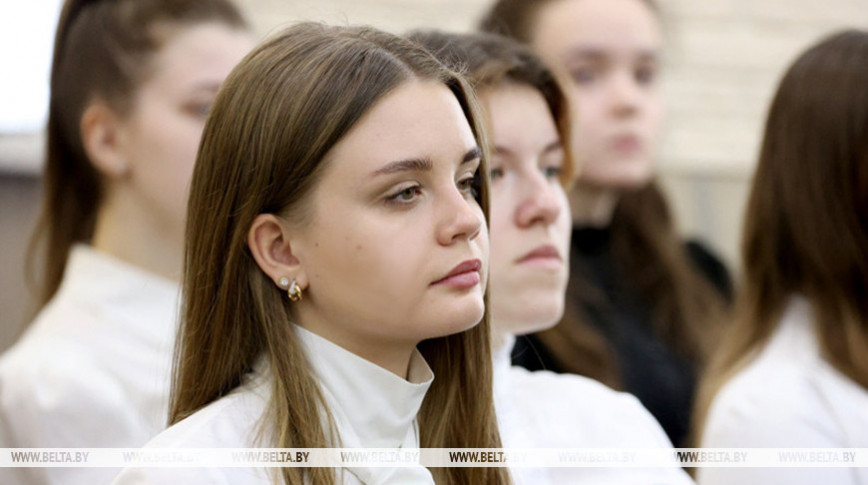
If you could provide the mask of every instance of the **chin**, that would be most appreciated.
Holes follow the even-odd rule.
[[[459,333],[471,329],[480,323],[484,315],[485,309],[481,296],[477,304],[467,304],[460,306],[453,307],[451,311],[447,312],[442,309],[428,313],[428,316],[435,316],[438,320],[435,322],[431,322],[431,328],[436,329],[433,335],[428,336],[424,338],[437,338]]]
[[[559,322],[563,315],[563,303],[558,304],[531,306],[524,307],[513,313],[516,316],[508,320],[509,323],[502,324],[495,323],[500,326],[499,331],[504,331],[518,335],[530,334],[546,330],[552,328]],[[493,319],[497,322],[497,318]]]

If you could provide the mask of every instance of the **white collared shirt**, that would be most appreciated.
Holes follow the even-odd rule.
[[[294,327],[307,355],[337,429],[341,447],[419,448],[416,416],[434,375],[417,349],[412,355],[406,380],[298,326]],[[273,447],[255,435],[269,401],[271,381],[268,371],[260,369],[255,377],[228,395],[212,403],[166,430],[148,443],[147,448],[226,448]],[[207,484],[248,485],[273,483],[273,469],[261,468],[184,469],[176,468],[128,468],[115,480],[114,485],[182,483],[186,485]],[[403,468],[344,468],[340,482],[347,484],[434,484],[433,479],[428,469],[419,466]]]
[[[704,430],[702,445],[708,447],[839,448],[868,448],[868,391],[838,371],[822,357],[815,330],[811,304],[804,298],[793,295],[774,334],[755,358],[724,385],[714,398]],[[702,485],[737,484],[838,485],[868,485],[868,468],[699,468],[697,481]]]
[[[672,448],[671,443],[658,423],[633,395],[613,390],[594,380],[571,374],[558,374],[547,371],[530,371],[510,364],[510,354],[516,338],[509,336],[505,345],[495,351],[494,374],[495,403],[503,446],[509,448]],[[598,468],[586,467],[541,469],[516,467],[510,470],[516,485],[576,484],[589,485],[686,485],[694,483],[683,470],[677,467],[645,468]]]
[[[53,299],[46,305],[21,339],[0,358],[0,447],[138,447],[165,428],[171,363],[177,318],[179,285],[85,246],[77,244],[71,251],[62,283]],[[106,468],[0,468],[0,483],[56,484],[63,485],[106,483],[120,470]]]

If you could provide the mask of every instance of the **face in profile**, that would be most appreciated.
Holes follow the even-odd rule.
[[[652,176],[663,110],[663,100],[658,86],[657,75],[662,38],[656,13],[643,0],[558,0],[549,3],[540,11],[533,28],[532,46],[557,75],[570,101],[572,118],[575,124],[572,144],[576,162],[581,168],[580,182],[606,188],[637,188],[647,183]]]
[[[491,176],[491,287],[490,296],[492,319],[495,331],[521,334],[536,331],[555,324],[563,314],[565,290],[568,278],[568,263],[571,220],[566,195],[559,178],[564,162],[564,154],[555,123],[544,97],[536,89],[518,84],[502,84],[479,93],[487,113],[492,147]]]
[[[189,185],[206,116],[221,84],[232,69],[255,44],[249,33],[217,23],[203,24],[179,28],[151,59],[150,73],[139,87],[133,100],[132,112],[120,121],[119,148],[128,168],[127,182],[135,202],[146,208],[156,223],[180,242],[182,238]]]
[[[417,344],[422,340],[464,331],[481,321],[484,310],[483,296],[488,264],[488,236],[483,211],[474,197],[481,152],[465,115],[455,95],[441,83],[427,81],[410,81],[381,98],[325,156],[323,174],[305,204],[305,221],[292,231],[292,249],[300,264],[307,289],[305,299],[298,307],[298,323],[363,357]]]

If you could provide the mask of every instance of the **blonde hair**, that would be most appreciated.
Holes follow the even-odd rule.
[[[306,201],[324,169],[325,155],[385,94],[414,79],[434,80],[448,87],[458,99],[483,151],[477,199],[487,217],[487,154],[472,92],[466,82],[423,50],[407,40],[369,28],[333,27],[310,23],[295,25],[259,46],[238,65],[222,86],[205,127],[191,187],[186,240],[183,314],[177,348],[171,397],[170,422],[175,423],[237,387],[261,354],[270,364],[273,391],[267,416],[277,447],[326,447],[338,445],[324,401],[291,325],[292,311],[284,294],[257,266],[245,241],[253,219],[260,213],[277,213],[304,220]],[[418,414],[421,447],[500,447],[500,441],[493,406],[488,311],[479,325],[465,332],[422,342],[418,347],[436,376]],[[438,468],[431,471],[440,483],[494,484],[509,483],[508,471],[496,468]],[[285,483],[335,483],[334,469],[283,468],[282,475]]]

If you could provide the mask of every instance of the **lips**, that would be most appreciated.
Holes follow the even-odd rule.
[[[642,148],[642,140],[637,135],[623,135],[617,136],[612,140],[612,147],[616,150],[622,152],[636,152]]]
[[[478,258],[464,261],[456,266],[446,275],[442,278],[432,283],[431,286],[442,285],[458,288],[470,288],[480,283],[480,271],[482,267],[482,262]]]
[[[538,260],[554,260],[561,261],[562,259],[559,252],[555,246],[551,245],[544,245],[536,248],[523,256],[516,261],[519,263],[523,263]]]

